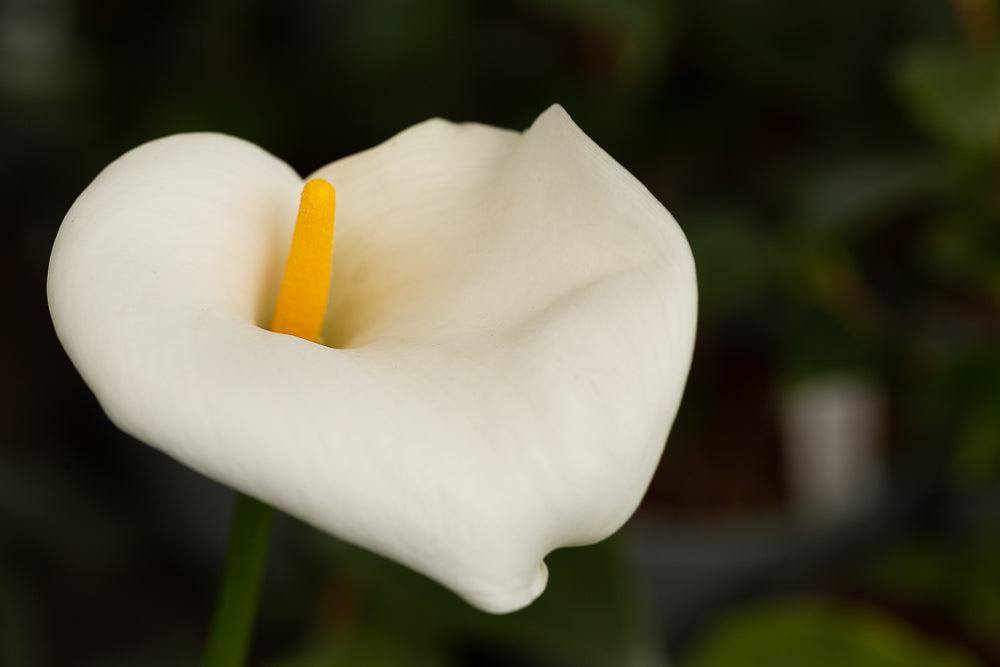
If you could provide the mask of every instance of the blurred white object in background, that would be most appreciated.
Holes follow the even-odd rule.
[[[785,443],[785,456],[792,511],[805,522],[812,524],[837,522],[855,517],[871,507],[878,498],[884,485],[884,439],[886,420],[886,404],[881,390],[874,382],[860,375],[832,374],[807,379],[796,384],[782,397],[780,409]]]

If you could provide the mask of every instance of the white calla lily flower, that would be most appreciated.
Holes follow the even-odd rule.
[[[696,318],[696,281],[689,245],[672,217],[639,182],[580,131],[561,107],[552,106],[524,133],[473,124],[428,120],[367,151],[337,161],[314,173],[337,188],[337,219],[324,346],[268,330],[304,180],[288,165],[249,142],[218,134],[180,134],[143,144],[109,165],[77,199],[61,226],[51,257],[47,294],[56,331],[70,357],[116,426],[205,475],[247,493],[338,537],[392,558],[442,583],[485,611],[508,612],[527,605],[546,587],[545,555],[557,547],[597,542],[617,530],[635,510],[653,474],[680,401],[692,355]]]

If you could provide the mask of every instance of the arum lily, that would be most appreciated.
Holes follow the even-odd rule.
[[[431,119],[372,149],[331,163],[311,176],[335,185],[337,205],[332,271],[321,345],[269,330],[304,180],[293,169],[254,144],[219,134],[180,134],[144,144],[111,163],[79,197],[65,218],[52,253],[47,287],[51,312],[61,343],[113,422],[123,430],[215,480],[257,497],[319,528],[425,573],[484,610],[507,613],[530,603],[546,585],[545,555],[557,547],[597,542],[617,530],[635,510],[654,472],[681,397],[692,354],[696,315],[696,282],[690,248],[673,218],[639,182],[587,137],[560,107],[552,106],[525,133]]]

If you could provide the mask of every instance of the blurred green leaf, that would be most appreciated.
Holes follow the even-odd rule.
[[[886,314],[861,275],[857,254],[847,245],[831,239],[824,243],[810,243],[787,251],[783,258],[783,286],[788,293],[787,306],[778,315],[781,324],[785,371],[791,377],[802,377],[845,369],[864,370],[878,375],[891,360],[886,347],[891,344],[891,328],[886,325]]]
[[[732,667],[736,665],[750,665],[764,667],[845,667],[972,667],[979,664],[974,658],[957,649],[930,642],[887,615],[866,608],[806,600],[787,600],[744,610],[725,621],[686,659],[680,662],[681,667]]]
[[[938,278],[941,282],[959,286],[974,294],[979,293],[986,299],[1000,300],[1000,265],[996,260],[1000,247],[1000,230],[989,219],[961,215],[962,211],[953,211],[948,215],[933,219],[920,247],[921,269],[928,275]]]
[[[894,76],[904,102],[915,120],[919,123],[947,149],[976,158],[987,157],[997,150],[1000,133],[1000,51],[972,51],[964,47],[932,45],[913,47],[902,55],[895,64]]]
[[[995,566],[1000,560],[1000,532],[994,529],[991,533],[948,539],[935,538],[909,541],[898,544],[868,565],[865,572],[867,586],[882,595],[928,614],[936,614],[960,624],[968,634],[995,648],[1000,648],[1000,636],[996,633],[1000,625],[1000,570]]]
[[[642,667],[659,664],[657,649],[630,583],[618,540],[613,538],[593,546],[559,550],[549,556],[550,578],[547,590],[527,609],[501,616],[480,612],[439,585],[395,563],[327,537],[317,534],[315,557],[334,563],[338,584],[331,588],[332,595],[350,606],[350,623],[341,618],[319,623],[315,632],[321,636],[328,625],[332,630],[363,628],[363,632],[392,638],[402,648],[407,646],[454,647],[473,643],[508,653],[575,667]],[[311,643],[330,642],[329,646],[368,642],[348,634],[332,634]],[[336,607],[336,600],[327,603]]]
[[[659,664],[649,630],[649,620],[643,617],[626,568],[621,540],[613,538],[592,546],[559,550],[546,559],[551,570],[547,591],[527,609],[505,616],[477,615],[469,629],[482,637],[532,649],[532,654],[577,667],[628,667]]]
[[[805,181],[800,191],[791,218],[799,232],[811,238],[826,238],[855,233],[860,229],[871,229],[870,223],[885,222],[896,211],[924,202],[947,189],[947,176],[939,163],[925,156],[911,155],[890,156],[867,156],[831,166],[826,166]]]
[[[272,663],[272,667],[397,667],[403,665],[407,667],[447,667],[453,664],[441,648],[386,632],[372,632],[364,631],[342,637],[328,638],[308,648],[297,656]]]
[[[966,488],[982,488],[1000,478],[1000,420],[995,403],[988,408],[984,407],[975,411],[962,425],[953,461],[953,476],[959,486]]]
[[[684,212],[682,217],[685,221],[685,231],[690,243],[698,272],[700,302],[702,311],[708,314],[730,314],[754,305],[763,296],[772,273],[768,240],[755,220],[735,209],[714,208]]]
[[[922,431],[948,438],[950,484],[956,492],[966,493],[983,489],[1000,480],[1000,412],[996,408],[1000,401],[1000,351],[990,330],[978,333],[972,325],[959,326],[955,321],[932,341],[935,345],[924,352],[925,376],[928,380],[924,385],[913,389],[910,394],[913,403],[908,406],[909,411],[920,417],[914,420]]]
[[[6,554],[0,554],[0,663],[8,667],[28,667],[39,663],[37,647],[39,611],[39,601],[24,573]]]

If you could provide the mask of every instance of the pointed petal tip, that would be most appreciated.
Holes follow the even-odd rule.
[[[543,126],[567,126],[580,130],[564,107],[558,103],[553,103],[535,118],[528,130]]]
[[[538,118],[540,119],[544,117],[561,117],[566,119],[570,119],[570,115],[561,104],[556,102],[551,104],[546,110],[541,113]]]

